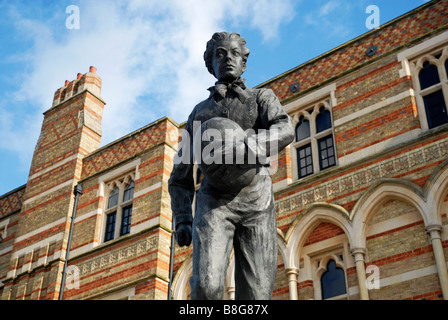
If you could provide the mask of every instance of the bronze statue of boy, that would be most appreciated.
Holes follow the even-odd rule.
[[[209,88],[210,96],[195,107],[189,117],[169,182],[169,189],[176,231],[176,240],[180,246],[189,246],[193,239],[193,274],[190,280],[192,299],[223,299],[224,282],[232,248],[234,248],[235,270],[235,299],[255,299],[259,300],[271,298],[277,270],[277,232],[275,207],[268,158],[273,150],[279,152],[294,140],[294,131],[289,117],[284,111],[278,99],[271,89],[252,89],[246,86],[241,76],[247,67],[246,62],[249,55],[245,39],[236,33],[219,32],[214,34],[208,42],[204,56],[207,68],[218,80],[213,87]],[[239,134],[239,144],[233,146],[244,153],[246,163],[252,156],[253,161],[246,166],[235,164],[220,164],[212,166],[201,165],[200,159],[194,158],[192,150],[196,148],[193,137],[201,137],[205,129],[215,129],[221,132],[230,127],[237,127],[242,129]],[[192,206],[195,189],[193,175],[194,160],[199,161],[199,167],[204,175],[200,188],[196,196],[196,209],[193,219]],[[247,170],[249,178],[239,187],[229,188],[233,179],[240,175],[241,170]],[[250,132],[258,134],[241,137],[241,132]],[[199,135],[195,135],[200,127]]]

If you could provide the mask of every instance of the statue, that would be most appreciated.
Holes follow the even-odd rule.
[[[269,168],[269,156],[279,152],[294,140],[294,132],[290,119],[271,89],[252,89],[246,86],[241,76],[247,67],[246,63],[249,55],[245,39],[236,33],[219,32],[214,34],[207,44],[204,58],[208,71],[219,80],[210,89],[209,98],[196,105],[188,119],[169,181],[169,189],[176,232],[176,240],[180,246],[189,246],[193,241],[193,274],[190,280],[192,299],[200,300],[211,299],[223,299],[225,276],[233,246],[235,263],[235,299],[262,300],[271,299],[277,268],[277,231],[275,206]],[[204,176],[196,196],[196,210],[193,219],[192,204],[195,191],[193,173],[195,160]],[[229,131],[233,137],[227,139]],[[218,139],[225,135],[226,139]]]

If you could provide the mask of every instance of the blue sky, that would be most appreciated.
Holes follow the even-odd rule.
[[[250,53],[247,70],[243,76],[250,87],[256,86],[368,31],[366,21],[371,14],[365,12],[368,5],[377,5],[381,25],[427,2],[423,0],[243,0],[132,0],[58,1],[42,0],[14,1],[0,0],[0,196],[26,183],[33,153],[40,131],[44,112],[50,108],[55,90],[63,85],[65,80],[74,80],[78,72],[85,73],[94,65],[103,82],[102,96],[107,103],[104,112],[102,146],[166,115],[180,123],[184,121],[196,103],[207,97],[206,89],[214,84],[214,79],[206,70],[202,57],[206,42],[215,31],[237,32],[246,38]],[[65,13],[70,4],[79,8],[79,29],[68,29],[67,22],[73,12]]]

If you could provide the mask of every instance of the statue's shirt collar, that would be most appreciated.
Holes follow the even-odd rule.
[[[231,83],[217,81],[214,86],[209,88],[210,93],[210,97],[214,95],[218,95],[222,98],[226,98],[227,92],[232,91],[243,104],[246,100],[246,99],[250,97],[250,93],[246,90],[247,88],[245,84],[245,79],[239,78]]]

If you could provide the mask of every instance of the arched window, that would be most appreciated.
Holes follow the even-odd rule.
[[[332,127],[330,111],[326,110],[324,106],[322,106],[319,111],[319,113],[316,118],[316,129],[317,133],[321,132]]]
[[[297,149],[297,156],[299,167],[299,179],[309,175],[313,173],[313,161],[312,157],[311,144],[309,143]],[[299,142],[304,140],[310,137],[310,121],[303,116],[300,116],[298,124],[296,126],[296,141]]]
[[[347,293],[346,289],[345,276],[345,271],[341,268],[337,267],[335,260],[329,260],[327,264],[326,271],[322,274],[321,279],[321,283],[322,299],[327,299],[339,296]]]
[[[302,115],[299,119],[299,121],[296,127],[296,141],[300,141],[309,137],[310,137],[310,124],[308,120]]]
[[[132,180],[130,180],[126,186],[124,192],[123,198],[123,202],[130,200],[133,198],[134,188],[134,181]]]
[[[420,93],[424,104],[428,126],[429,129],[437,127],[448,122],[448,118],[445,100],[442,87],[440,84],[440,79],[437,66],[429,63],[429,61],[423,62],[423,67],[419,73]],[[447,64],[445,63],[445,69]]]
[[[78,80],[74,86],[73,91],[73,95],[77,93],[79,89],[80,84]]]
[[[123,207],[122,212],[121,227],[120,232],[120,236],[127,234],[130,232],[132,213],[132,204]],[[123,202],[126,202],[132,200],[134,191],[134,181],[130,180],[126,186],[124,191]]]
[[[66,89],[64,89],[61,94],[60,99],[60,101],[63,101],[65,99],[66,93]]]
[[[423,67],[420,72],[419,75],[420,88],[423,90],[432,86],[440,82],[438,71],[436,66],[429,63],[429,61],[427,61],[423,63]]]
[[[111,208],[117,205],[118,204],[118,200],[119,190],[117,186],[115,185],[109,196],[108,204],[108,208]]]
[[[336,165],[337,160],[336,151],[333,135],[333,128],[330,105],[330,100],[320,100],[312,106],[301,110],[295,130],[296,141],[293,146],[296,148],[297,166],[297,177],[300,179],[310,175],[321,171]]]
[[[127,234],[131,232],[131,225],[133,204],[134,190],[135,184],[133,174],[129,174],[109,183],[107,187],[112,189],[109,194],[107,201],[107,207],[105,211],[105,223],[104,227],[105,231],[104,236],[104,242],[106,242]]]

